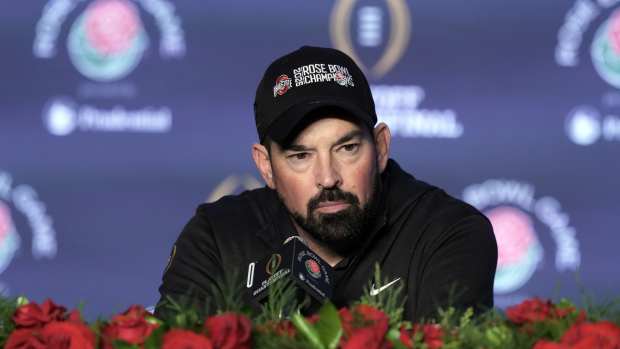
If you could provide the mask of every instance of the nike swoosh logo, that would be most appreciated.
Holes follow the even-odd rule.
[[[375,296],[389,287],[395,283],[400,280],[400,277],[392,281],[377,289],[373,283],[369,292],[370,296]]]

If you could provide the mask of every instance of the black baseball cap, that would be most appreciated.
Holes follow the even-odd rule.
[[[255,120],[260,142],[262,142],[268,137],[280,144],[290,139],[297,127],[315,111],[325,108],[334,108],[344,111],[348,116],[366,124],[372,129],[377,121],[374,103],[368,82],[361,70],[351,58],[341,51],[330,48],[304,46],[299,49],[276,59],[267,69],[257,88],[254,106]]]

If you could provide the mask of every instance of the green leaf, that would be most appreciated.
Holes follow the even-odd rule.
[[[15,303],[16,301],[16,307],[19,307],[23,305],[27,305],[29,302],[28,298],[27,298],[24,296],[19,296],[18,298],[17,296]]]
[[[325,349],[325,347],[318,332],[310,322],[308,322],[300,312],[296,312],[293,316],[291,320],[301,335],[307,339],[314,349]]]
[[[387,339],[392,343],[394,349],[407,349],[407,348],[404,343],[400,340],[400,331],[394,328],[393,328],[388,331],[387,335]]]
[[[136,345],[130,344],[126,342],[119,340],[117,340],[113,342],[113,347],[116,349],[138,349],[140,348]]]
[[[332,303],[328,302],[323,305],[319,311],[319,321],[314,325],[325,348],[331,349],[335,349],[338,345],[343,332],[339,314],[335,306]]]
[[[158,349],[160,348],[162,343],[163,337],[168,330],[167,326],[161,326],[151,333],[151,334],[146,340],[144,346],[145,349]]]

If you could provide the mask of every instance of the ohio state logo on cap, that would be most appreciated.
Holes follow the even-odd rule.
[[[287,92],[292,86],[292,82],[290,78],[285,74],[281,74],[276,80],[275,85],[273,89],[274,94],[274,98],[278,96],[278,95],[281,96]]]

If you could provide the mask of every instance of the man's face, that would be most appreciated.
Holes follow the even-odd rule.
[[[301,131],[292,143],[284,148],[275,143],[271,145],[271,162],[274,186],[296,223],[314,238],[337,252],[344,253],[353,248],[363,239],[363,230],[373,218],[376,202],[377,192],[380,184],[375,147],[369,131],[347,120],[336,117],[325,117],[314,122]]]

